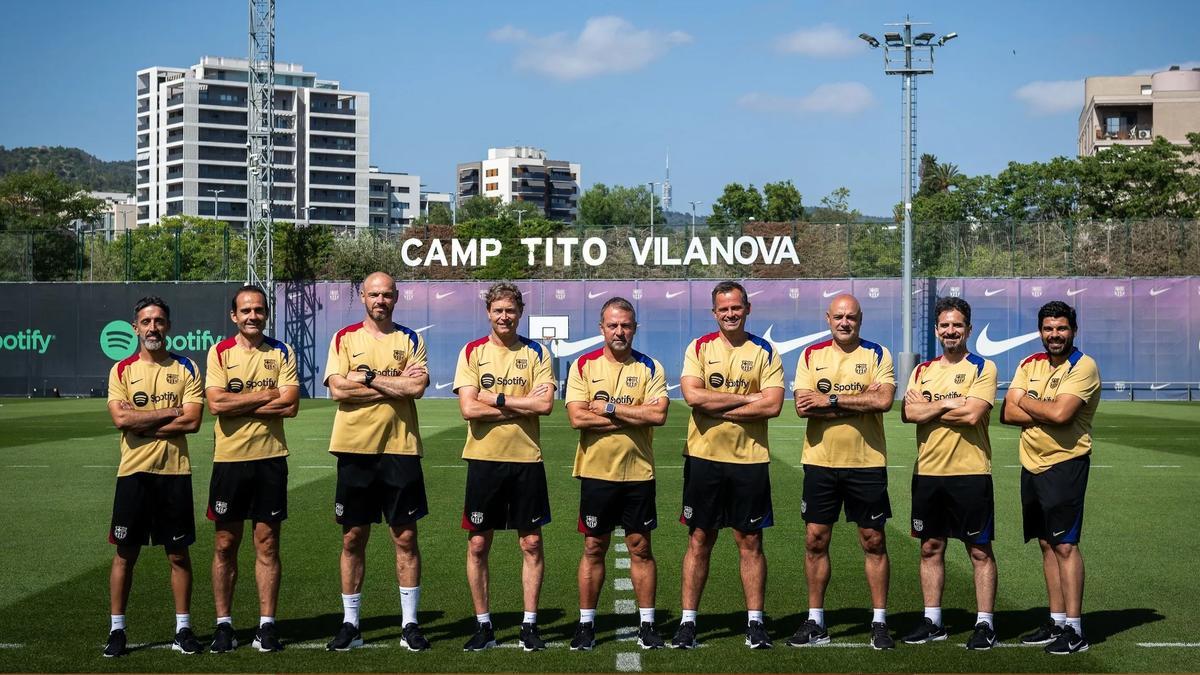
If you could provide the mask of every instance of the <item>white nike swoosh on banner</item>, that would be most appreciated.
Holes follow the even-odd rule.
[[[1036,331],[1022,335],[997,341],[991,340],[988,335],[989,324],[985,324],[977,339],[974,351],[981,356],[990,357],[1003,353],[1038,338],[1040,334]]]
[[[1086,286],[1085,288],[1079,289],[1070,289],[1066,291],[1067,297],[1072,297],[1083,292],[1087,290]]]
[[[763,338],[774,346],[781,356],[800,347],[804,346],[824,336],[831,334],[829,329],[817,332],[797,338],[781,342],[775,341],[771,335],[773,328],[773,323],[763,335]]]
[[[991,289],[987,289],[983,292],[985,297],[990,297],[1003,292],[1007,289],[1001,289],[997,289],[993,290]]]
[[[439,300],[449,296],[455,293],[453,290],[448,292],[435,292],[435,299]]]
[[[670,391],[674,389],[676,389],[680,387],[681,386],[677,384],[675,385],[671,385],[667,387],[667,390]]]
[[[594,299],[601,296],[606,294],[608,291],[593,292],[589,291],[587,294],[588,299]]]
[[[570,356],[603,342],[603,335],[598,335],[586,339],[571,341],[551,341],[551,348],[555,356],[560,358]]]
[[[844,291],[841,289],[834,291],[828,291],[830,292],[823,291],[821,295],[825,298],[830,298],[842,293]]]
[[[1160,385],[1158,384],[1152,384],[1149,388],[1150,390],[1155,391],[1161,390],[1171,385],[1173,383],[1165,383]]]
[[[680,295],[681,295],[687,291],[677,291],[673,292],[668,292],[664,295],[667,299],[671,299]]]
[[[747,298],[752,298],[757,295],[765,291],[762,290],[752,292],[748,293]]]
[[[414,330],[415,333],[419,334],[435,326],[435,324],[431,324]]]
[[[451,386],[454,383],[450,382],[452,383],[437,383],[435,386],[435,390],[441,390]]]
[[[1149,292],[1149,296],[1157,296],[1170,290],[1170,288],[1155,289],[1153,287]]]

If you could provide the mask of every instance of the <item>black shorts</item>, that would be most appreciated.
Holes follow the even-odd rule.
[[[1080,540],[1083,521],[1084,501],[1090,466],[1090,455],[1059,462],[1038,475],[1021,468],[1021,494],[1025,542],[1035,538],[1045,540],[1052,544],[1066,543],[1077,544]]]
[[[769,463],[744,464],[713,461],[687,455],[684,466],[683,506],[679,521],[692,529],[716,529],[730,527],[742,532],[754,532],[773,525],[773,516],[769,470]]]
[[[288,469],[286,457],[280,457],[245,461],[225,462],[214,462],[210,485],[207,513],[207,518],[215,522],[239,522],[247,520],[269,523],[281,522],[287,518],[287,485]]]
[[[581,486],[578,531],[589,536],[602,536],[610,533],[619,525],[628,533],[647,533],[656,528],[657,522],[655,480],[620,482],[582,477],[579,482]]]
[[[911,488],[912,501],[911,530],[912,536],[923,540],[933,538],[941,539],[955,538],[971,544],[982,545],[989,544],[994,538],[994,503],[992,478],[990,474],[978,475],[932,476],[913,474]]]
[[[169,548],[186,547],[195,542],[195,527],[191,475],[165,475],[141,472],[117,478],[109,538],[110,543],[120,546],[144,546],[151,543]]]
[[[886,468],[834,468],[805,464],[804,468],[803,493],[801,504],[801,514],[806,523],[832,525],[836,523],[844,505],[846,522],[855,522],[860,528],[883,529],[887,520],[892,515],[887,486],[888,479]]]
[[[462,528],[475,533],[497,529],[534,530],[552,522],[544,464],[540,462],[515,462],[476,460],[468,460]]]
[[[359,526],[384,521],[393,526],[413,523],[429,513],[420,457],[413,455],[335,453],[338,461],[334,514],[337,522],[344,526]]]

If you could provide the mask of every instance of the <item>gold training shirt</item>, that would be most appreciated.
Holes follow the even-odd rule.
[[[1090,454],[1092,443],[1091,433],[1093,420],[1100,398],[1101,381],[1097,365],[1091,357],[1076,348],[1063,364],[1056,368],[1052,366],[1046,353],[1036,353],[1023,360],[1017,369],[1010,387],[1025,390],[1030,397],[1051,401],[1062,395],[1073,395],[1083,400],[1084,404],[1070,421],[1063,425],[1036,424],[1023,429],[1020,438],[1020,454],[1022,465],[1032,473],[1040,473],[1060,462]]]
[[[865,340],[852,352],[846,353],[832,339],[808,346],[799,358],[793,391],[807,390],[824,394],[861,395],[872,383],[895,384],[894,368],[890,351],[878,344]],[[886,448],[882,413],[863,413],[832,419],[807,419],[801,463],[834,468],[877,468],[886,466]]]
[[[750,334],[742,345],[733,348],[717,332],[713,332],[692,341],[686,348],[681,376],[700,378],[706,390],[743,395],[758,393],[766,389],[784,386],[781,358],[771,344],[760,337]],[[767,420],[740,422],[721,420],[693,408],[689,420],[684,455],[715,461],[745,464],[765,463],[770,462]]]
[[[582,356],[570,367],[566,390],[566,403],[602,400],[625,405],[642,405],[655,399],[664,399],[668,397],[662,364],[635,350],[621,363],[610,361],[601,348]],[[609,431],[581,430],[573,470],[573,476],[615,481],[643,481],[654,479],[653,426],[638,426]]]
[[[387,398],[369,403],[340,402],[334,420],[329,449],[332,453],[423,455],[415,402],[410,398],[397,399]],[[399,324],[393,324],[395,330],[376,338],[364,328],[363,323],[356,323],[339,330],[331,341],[324,377],[326,387],[332,375],[346,375],[352,371],[374,371],[379,376],[399,377],[411,365],[427,366],[426,347],[417,333]]]
[[[541,383],[556,385],[549,356],[542,345],[519,335],[518,340],[510,347],[496,344],[486,336],[466,344],[459,354],[453,388],[456,393],[463,386],[472,386],[484,391],[518,397],[526,396]],[[523,415],[510,420],[489,421],[469,420],[467,437],[462,457],[466,459],[518,462],[542,462],[539,421],[536,416]]]
[[[970,353],[958,362],[951,365],[942,357],[921,364],[914,370],[907,387],[919,391],[928,402],[954,398],[975,398],[988,402],[989,408],[975,425],[968,426],[946,424],[939,419],[917,425],[918,454],[914,474],[931,476],[944,476],[989,474],[991,470],[991,450],[988,428],[990,417],[990,407],[994,404],[997,390],[997,370],[994,362]]]
[[[194,362],[184,356],[172,353],[164,366],[151,361],[142,361],[136,353],[130,357],[115,364],[110,371],[108,386],[108,401],[127,401],[137,410],[145,411],[179,407],[185,404],[204,404],[200,375]],[[191,473],[186,434],[165,438],[144,437],[125,430],[120,441],[121,457],[117,476],[126,476],[141,472],[168,475],[187,475]]]
[[[280,341],[266,336],[256,348],[248,350],[239,345],[235,337],[228,338],[212,346],[208,351],[205,386],[235,393],[261,391],[267,389],[299,386],[295,353],[291,347]],[[288,451],[281,417],[266,419],[247,416],[218,416],[214,427],[215,441],[214,462],[244,461],[288,456]]]

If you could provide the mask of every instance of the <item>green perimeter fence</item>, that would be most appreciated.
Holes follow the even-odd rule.
[[[895,225],[871,223],[755,223],[677,227],[560,225],[554,231],[522,232],[515,222],[501,231],[484,233],[462,226],[418,226],[398,231],[337,231],[324,227],[297,227],[289,223],[276,224],[274,259],[277,280],[358,279],[379,268],[406,279],[557,278],[799,278],[895,277],[901,275],[901,229]],[[916,224],[914,231],[914,274],[926,276],[1145,276],[1200,274],[1200,220],[1151,220],[1132,222],[1040,222]],[[216,224],[206,227],[175,228],[151,226],[116,235],[66,230],[20,231],[0,230],[0,281],[194,281],[237,280],[245,277],[245,236],[239,228]],[[774,237],[789,237],[794,244],[800,264],[732,263],[718,260],[682,265],[640,264],[629,242],[653,236],[666,238],[671,256],[683,258],[692,237],[699,237],[708,253],[708,238],[764,237],[768,245]],[[502,240],[504,252],[485,267],[409,266],[401,255],[401,244],[408,239],[421,240],[422,246],[408,249],[411,257],[423,257],[433,239],[442,241],[449,257],[450,239],[492,236]],[[607,244],[607,258],[601,266],[584,265],[577,250],[572,265],[527,265],[527,249],[519,243],[521,236],[599,238]]]

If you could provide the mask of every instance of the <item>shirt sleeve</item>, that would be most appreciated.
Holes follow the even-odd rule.
[[[186,379],[182,400],[182,404],[203,404],[204,398],[202,379],[199,373],[194,373],[186,368],[183,368]],[[193,368],[199,368],[194,363],[193,361]]]
[[[530,356],[534,359],[532,365],[532,382],[530,387],[530,391],[539,385],[544,383],[549,384],[557,388],[557,382],[552,369],[551,359],[544,347],[542,352],[537,352],[532,349],[529,350]]]
[[[792,387],[793,391],[816,391],[816,387],[806,356],[807,351],[802,351],[797,364],[796,373]]]
[[[108,383],[108,394],[107,399],[109,402],[116,401],[129,401],[129,396],[128,391],[124,381],[118,374],[118,364],[114,364],[110,371]]]
[[[1018,365],[1014,373],[1013,379],[1008,389],[1028,390],[1028,373],[1023,363]]]
[[[212,345],[207,352],[207,366],[205,372],[205,388],[211,387],[225,390],[227,386],[226,370],[220,362],[217,350],[217,345]]]
[[[298,373],[297,355],[295,350],[289,345],[285,345],[287,358],[281,359],[280,372],[278,387],[292,386],[299,387]]]
[[[578,360],[570,365],[567,381],[565,403],[578,402],[587,402],[591,400],[587,390],[585,379],[580,372]]]
[[[340,348],[338,338],[336,335],[331,340],[325,368],[323,383],[327,386],[330,378],[334,375],[346,375],[350,370],[350,362],[348,354],[348,349]]]
[[[893,360],[890,351],[886,348],[882,348],[882,356],[877,364],[875,375],[873,382],[881,384],[887,384],[896,385]]]
[[[706,380],[703,364],[697,353],[697,344],[694,339],[688,346],[685,351],[683,366],[681,377],[694,377],[702,380]]]
[[[1057,391],[1056,395],[1069,394],[1077,397],[1087,402],[1096,395],[1100,388],[1101,382],[1095,362],[1088,357],[1079,361],[1064,378]]]
[[[919,391],[919,377],[923,370],[922,366],[928,368],[928,364],[918,364],[916,368],[914,368],[908,380],[905,391],[912,389]]]
[[[407,360],[407,366],[418,365],[428,370],[428,362],[426,346],[426,341],[418,336],[411,338],[414,344],[413,349]]]
[[[997,369],[995,363],[990,360],[985,360],[983,370],[975,379],[965,396],[981,399],[991,405],[995,403],[997,390]]]
[[[666,383],[665,371],[661,364],[656,360],[653,361],[655,368],[654,373],[647,384],[643,400],[645,402],[657,399],[669,398],[669,394]]]
[[[453,391],[457,393],[461,387],[468,386],[479,388],[480,384],[477,366],[468,358],[466,346],[460,351],[457,362],[456,367],[453,386]]]
[[[766,362],[764,365],[763,372],[760,378],[759,391],[770,388],[784,388],[784,376],[781,356],[774,350],[768,354]]]

